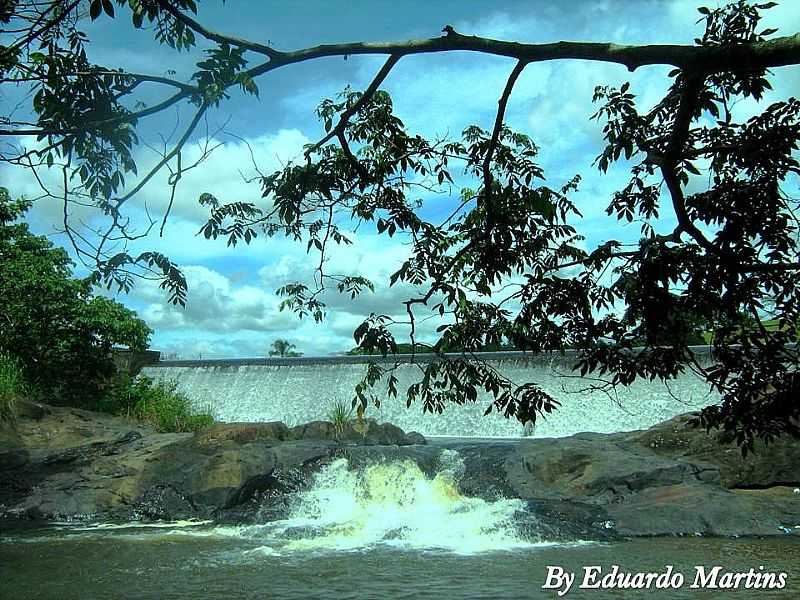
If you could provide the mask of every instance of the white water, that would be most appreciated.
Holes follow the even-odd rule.
[[[299,364],[290,366],[227,366],[147,367],[142,372],[158,380],[177,381],[179,389],[190,397],[197,407],[211,410],[217,419],[228,422],[247,421],[282,421],[290,426],[314,420],[327,420],[334,404],[341,401],[350,405],[355,384],[364,376],[365,364]],[[700,408],[716,401],[704,383],[693,375],[682,376],[667,387],[659,382],[638,381],[628,388],[619,388],[617,397],[610,397],[603,392],[586,390],[593,381],[572,376],[568,360],[555,359],[551,361],[515,360],[493,361],[493,366],[517,384],[533,381],[562,402],[562,406],[548,418],[539,420],[535,429],[535,437],[562,437],[585,431],[608,433],[642,429],[681,413]],[[399,399],[388,398],[379,386],[376,391],[381,400],[381,409],[370,406],[366,416],[393,423],[408,431],[417,431],[428,436],[518,437],[524,435],[521,424],[497,414],[482,416],[491,399],[483,394],[476,404],[451,405],[441,414],[423,414],[421,404],[405,407],[404,392],[420,373],[415,365],[403,365],[397,370]]]
[[[517,536],[514,525],[514,516],[525,508],[521,500],[499,499],[491,502],[461,495],[456,484],[463,471],[463,460],[454,450],[444,450],[440,460],[440,467],[434,477],[428,478],[412,460],[406,460],[370,465],[361,470],[351,470],[347,460],[338,459],[316,474],[309,490],[300,493],[288,519],[269,526],[279,538],[294,530],[302,533],[301,537],[284,545],[285,550],[355,550],[380,545],[386,545],[408,549],[436,549],[467,554],[497,550],[508,550],[532,545]]]
[[[286,519],[254,525],[212,525],[207,521],[185,521],[170,523],[87,524],[61,525],[54,528],[60,533],[32,538],[2,538],[2,541],[38,542],[59,539],[66,531],[72,538],[93,538],[114,535],[133,541],[150,541],[184,537],[240,539],[248,547],[243,554],[275,556],[298,553],[359,551],[377,547],[386,547],[407,550],[433,550],[461,554],[475,554],[555,545],[553,543],[521,538],[515,526],[520,517],[534,518],[526,513],[523,500],[501,498],[491,501],[463,495],[458,491],[458,482],[464,471],[463,458],[455,451],[446,449],[441,452],[438,466],[433,476],[427,476],[412,459],[379,462],[354,470],[346,459],[337,459],[317,472],[306,489],[291,497],[289,514]]]

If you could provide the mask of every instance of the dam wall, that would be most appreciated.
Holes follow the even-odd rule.
[[[247,421],[282,421],[290,426],[314,420],[328,420],[335,403],[352,403],[354,386],[365,374],[366,362],[401,362],[395,373],[398,379],[398,398],[389,398],[380,383],[374,391],[381,401],[380,409],[370,405],[365,416],[394,423],[407,431],[417,431],[427,436],[480,437],[562,437],[581,432],[607,433],[643,429],[676,415],[701,408],[717,401],[717,397],[709,393],[707,384],[692,374],[686,374],[667,384],[643,380],[609,393],[598,390],[596,380],[577,376],[572,370],[574,354],[535,357],[521,352],[481,353],[482,359],[516,384],[535,382],[563,404],[555,413],[538,420],[533,431],[525,431],[522,425],[495,412],[485,417],[483,413],[492,400],[488,394],[479,394],[478,402],[448,406],[442,414],[423,414],[421,403],[406,407],[405,390],[420,377],[419,365],[411,362],[412,357],[400,355],[388,359],[360,356],[221,359],[163,361],[143,367],[142,373],[157,380],[176,382],[179,390],[186,394],[197,408],[211,411],[217,419],[228,422]],[[415,355],[413,359],[417,364],[442,358],[435,355]]]

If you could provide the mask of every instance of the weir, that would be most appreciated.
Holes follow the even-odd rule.
[[[380,408],[370,405],[365,416],[395,424],[407,431],[416,431],[428,436],[481,437],[562,437],[581,432],[609,433],[642,429],[681,413],[699,409],[717,401],[719,397],[709,392],[707,384],[692,374],[683,375],[668,384],[641,380],[610,395],[592,388],[598,381],[577,376],[571,369],[575,354],[536,357],[520,352],[482,353],[481,358],[517,384],[535,382],[561,402],[563,406],[546,418],[540,418],[533,431],[525,431],[521,424],[496,413],[484,417],[484,411],[491,401],[488,394],[479,395],[478,403],[448,406],[442,414],[423,414],[421,403],[405,408],[405,390],[418,379],[420,372],[409,356],[399,355],[390,359],[402,363],[395,373],[398,379],[398,399],[386,397],[385,385],[376,386],[375,393],[381,400]],[[158,362],[142,369],[143,374],[157,380],[176,382],[179,390],[186,394],[197,408],[209,409],[218,420],[229,422],[248,421],[252,422],[281,421],[291,426],[315,420],[328,420],[335,403],[351,403],[355,384],[364,376],[367,362],[383,359],[363,356],[225,359]],[[413,359],[420,362],[439,359],[434,355],[418,355]],[[695,348],[701,360],[707,359],[707,347]]]

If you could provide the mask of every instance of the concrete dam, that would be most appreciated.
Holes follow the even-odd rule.
[[[561,407],[546,418],[538,418],[534,432],[525,432],[521,424],[496,413],[487,416],[483,414],[491,399],[488,394],[479,395],[478,403],[448,406],[442,414],[423,414],[421,404],[405,405],[405,390],[420,376],[418,366],[410,363],[410,357],[391,357],[402,363],[395,373],[398,379],[398,399],[387,397],[384,384],[374,390],[381,401],[380,409],[369,405],[366,416],[393,423],[408,431],[417,431],[427,436],[480,437],[520,437],[532,434],[536,437],[562,437],[581,432],[610,432],[642,429],[681,413],[699,409],[718,400],[705,383],[690,372],[667,384],[641,380],[610,395],[590,388],[593,380],[579,377],[571,369],[574,359],[570,354],[536,358],[521,352],[494,352],[481,355],[484,360],[515,383],[535,382],[562,403]],[[208,409],[220,421],[282,421],[290,426],[314,420],[327,420],[335,403],[351,403],[355,384],[365,375],[366,363],[376,357],[342,356],[337,357],[266,358],[177,361],[162,361],[145,367],[141,373],[156,380],[176,382],[179,390],[187,395],[198,408]],[[417,354],[416,361],[421,362],[435,357]]]

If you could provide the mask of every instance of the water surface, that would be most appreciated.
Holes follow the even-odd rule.
[[[628,571],[662,571],[668,564],[686,576],[687,583],[678,590],[572,590],[566,598],[766,598],[795,599],[800,597],[800,540],[795,538],[749,539],[658,538],[602,544],[546,545],[464,554],[438,549],[427,550],[396,548],[384,545],[348,550],[298,550],[272,553],[263,550],[263,540],[228,535],[209,525],[194,528],[105,530],[93,531],[40,530],[3,536],[0,545],[0,599],[98,600],[111,598],[197,600],[205,598],[280,599],[490,599],[494,600],[556,597],[553,591],[542,590],[548,564],[579,572],[585,565],[601,565],[605,570],[616,564]],[[790,573],[784,590],[699,590],[690,588],[695,565],[720,565],[739,572],[758,567]]]

